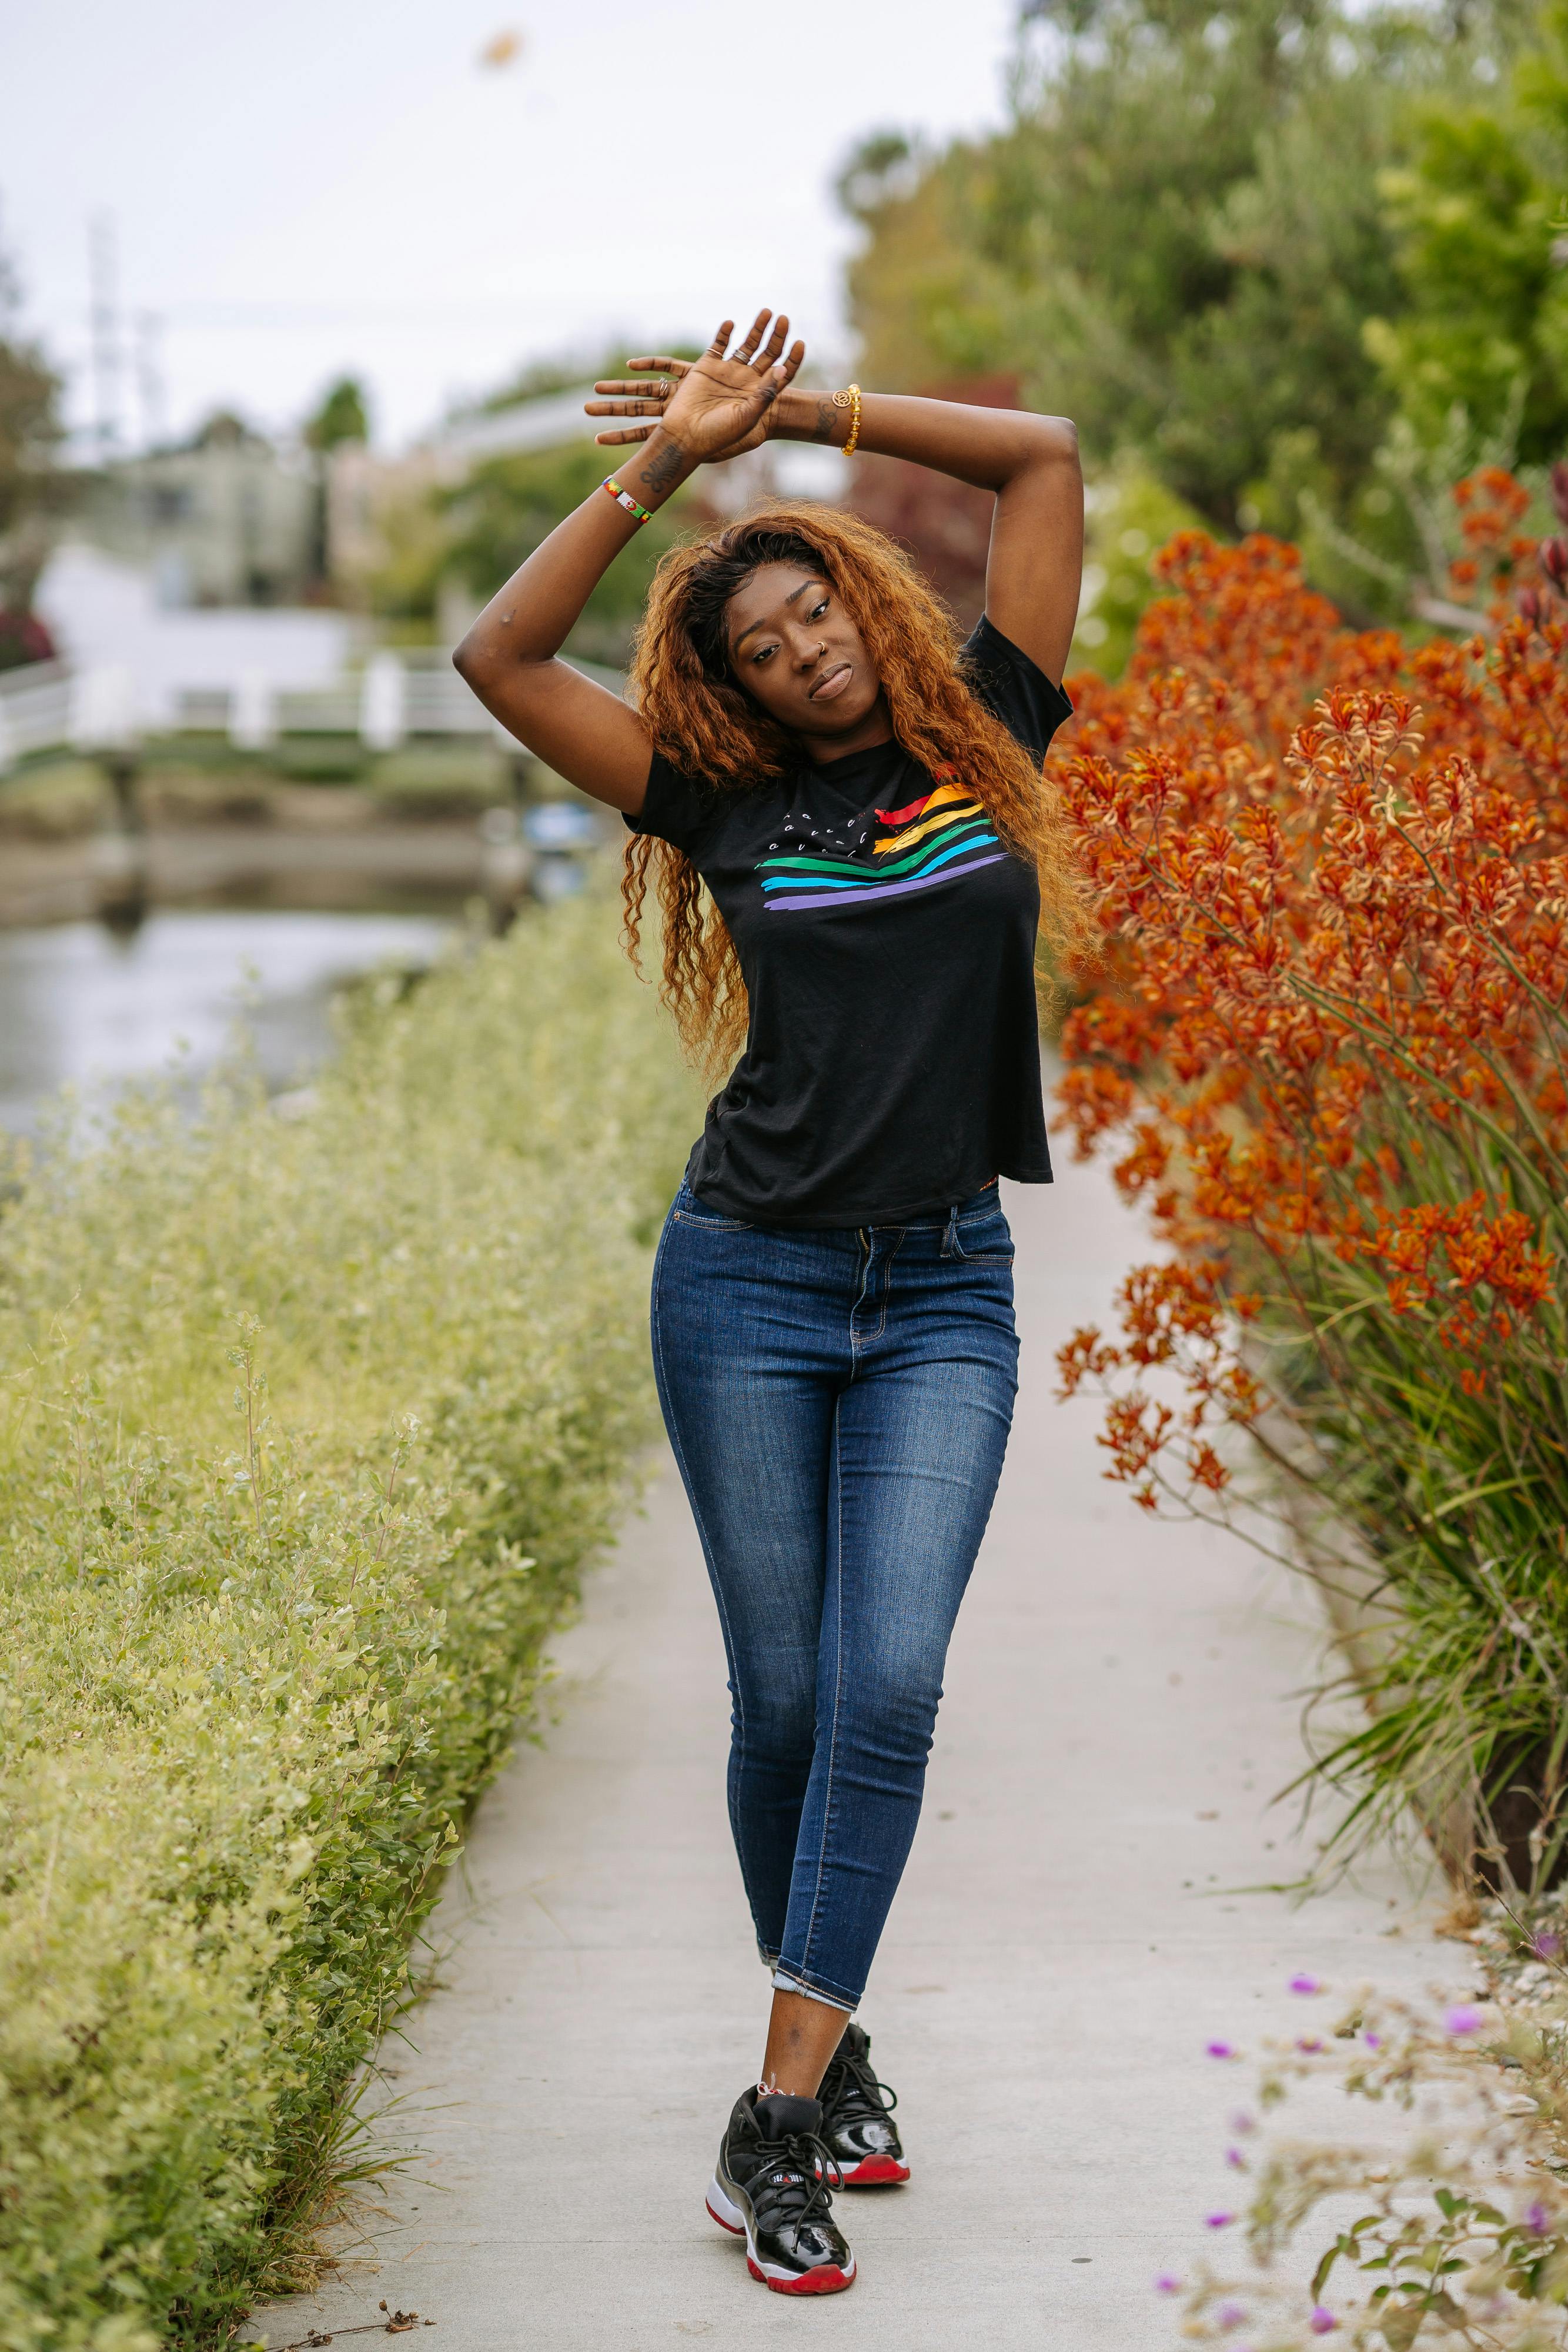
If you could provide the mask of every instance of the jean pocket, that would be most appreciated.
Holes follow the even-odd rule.
[[[964,1262],[975,1265],[1012,1267],[1015,1256],[1013,1238],[1005,1213],[1000,1209],[966,1227],[962,1223],[958,1228],[958,1240]]]
[[[753,1231],[754,1227],[747,1221],[718,1216],[708,1212],[686,1206],[676,1206],[672,1212],[673,1220],[699,1230],[721,1233],[742,1233]]]

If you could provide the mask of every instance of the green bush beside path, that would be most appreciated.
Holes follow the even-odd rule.
[[[216,1089],[194,1129],[156,1098],[134,1106],[104,1146],[27,1179],[0,1226],[0,2336],[6,2352],[130,2352],[233,2340],[254,2295],[290,2283],[321,2196],[344,2171],[347,2100],[355,2073],[411,1991],[416,1937],[472,1800],[501,1762],[539,1680],[542,1643],[615,1519],[651,1416],[644,1328],[648,1244],[689,1134],[694,1103],[651,997],[620,962],[612,911],[599,899],[524,924],[510,940],[361,1009],[307,1116],[286,1121],[241,1083]]]

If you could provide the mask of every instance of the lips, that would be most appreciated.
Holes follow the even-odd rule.
[[[847,686],[852,675],[852,666],[846,660],[832,667],[818,678],[810,689],[808,698],[821,700],[835,698]]]

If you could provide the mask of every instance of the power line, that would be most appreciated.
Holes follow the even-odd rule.
[[[530,310],[567,307],[568,298],[562,297],[552,304],[524,296],[512,295],[463,301],[328,302],[205,300],[167,304],[162,313],[171,326],[201,330],[259,329],[270,331],[292,328],[308,330],[340,325],[388,326],[404,325],[415,331],[439,320],[488,321]]]

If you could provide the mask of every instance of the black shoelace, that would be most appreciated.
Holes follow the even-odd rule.
[[[844,2053],[836,2055],[832,2064],[841,2071],[840,2081],[823,2088],[824,2106],[831,2110],[835,2122],[853,2122],[885,2118],[897,2106],[896,2094],[876,2077],[866,2057]]]
[[[771,2232],[791,2224],[798,2230],[820,2207],[825,2217],[831,2203],[830,2189],[842,2187],[842,2173],[831,2150],[816,2134],[800,2133],[766,2143],[758,2149],[759,2167],[747,2184],[758,2228]]]

